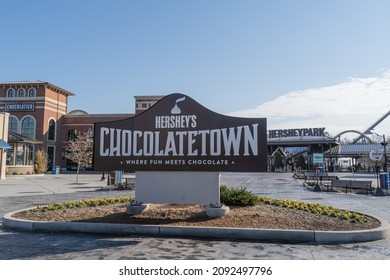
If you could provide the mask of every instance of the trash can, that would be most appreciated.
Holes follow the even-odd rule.
[[[324,173],[325,172],[325,168],[323,167],[319,167],[319,171],[320,173]]]
[[[379,175],[380,183],[380,187],[383,189],[389,190],[387,189],[389,189],[390,179],[390,173],[380,173]]]
[[[53,166],[52,170],[52,174],[58,175],[60,171],[60,166]]]

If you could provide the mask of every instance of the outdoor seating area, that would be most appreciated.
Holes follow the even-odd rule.
[[[320,181],[318,182],[329,181],[338,180],[338,176],[330,175],[326,172],[309,172],[305,173],[305,178],[304,176],[305,181]]]
[[[121,171],[112,171],[114,172],[109,172],[107,175],[107,186],[113,186],[113,187],[121,190],[126,189],[132,190],[135,189],[135,181],[134,177],[125,177],[123,172]]]
[[[345,193],[352,192],[352,190],[365,190],[367,195],[368,193],[372,194],[373,193],[374,187],[372,187],[372,181],[368,181],[364,180],[363,181],[359,180],[360,181],[354,180],[333,180],[330,185],[327,186],[327,190],[330,188],[331,191],[333,191],[333,188],[341,188],[345,189]]]
[[[317,172],[307,172],[304,176],[304,186],[311,190],[316,191],[321,191],[332,192],[341,191],[347,193],[357,192],[358,193],[373,194],[375,188],[372,184],[372,180],[367,180],[345,179],[339,179],[339,177],[334,175],[330,175],[325,172],[315,173]]]

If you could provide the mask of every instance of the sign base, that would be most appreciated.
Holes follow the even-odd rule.
[[[383,190],[382,188],[378,187],[377,187],[374,194],[372,195],[377,196],[386,196],[386,195]]]
[[[230,210],[229,207],[225,206],[220,206],[222,207],[207,207],[206,210],[206,215],[210,217],[215,218],[224,216],[228,214]]]
[[[137,171],[135,181],[136,185],[135,192],[135,198],[137,202],[142,203],[169,204],[189,204],[212,205],[220,205],[220,176],[219,172],[200,172],[184,171],[180,172],[170,171]]]
[[[149,210],[149,205],[145,204],[140,205],[132,204],[131,203],[127,205],[126,209],[126,213],[132,216],[135,215],[139,215],[144,213]]]

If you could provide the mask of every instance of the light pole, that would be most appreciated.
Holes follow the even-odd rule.
[[[379,196],[385,196],[385,194],[381,187],[379,185],[379,177],[380,165],[379,165],[383,157],[383,153],[379,150],[372,150],[369,155],[371,160],[375,162],[375,168],[377,180],[377,188],[375,189],[375,193],[372,195]]]
[[[386,147],[388,143],[386,141],[385,134],[383,134],[383,142],[381,142],[381,144],[384,148],[383,147],[384,151],[384,172],[388,173],[387,172],[387,160],[386,151]]]

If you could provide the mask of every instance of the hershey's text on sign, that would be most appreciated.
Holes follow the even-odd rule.
[[[216,171],[247,172],[265,172],[267,159],[267,135],[265,118],[240,118],[223,115],[210,111],[186,95],[180,94],[171,94],[162,99],[148,110],[141,114],[131,118],[112,122],[103,122],[95,123],[94,142],[94,170],[154,171]]]

